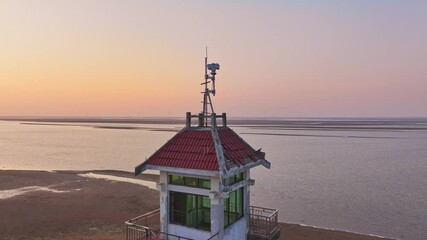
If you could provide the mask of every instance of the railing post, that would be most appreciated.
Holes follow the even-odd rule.
[[[227,127],[227,122],[226,113],[222,113],[222,119],[223,127]]]
[[[198,120],[198,127],[203,127],[204,125],[204,121],[208,119],[204,119],[204,117],[203,113],[199,113],[198,118],[199,122]]]
[[[189,128],[191,127],[191,112],[186,112],[186,127]]]
[[[126,224],[125,230],[126,240],[128,240],[129,239],[128,234],[128,225]]]
[[[217,127],[216,116],[215,112],[214,114],[213,112],[211,115],[211,126],[213,127]]]

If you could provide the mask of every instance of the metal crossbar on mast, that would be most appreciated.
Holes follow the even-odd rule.
[[[202,92],[203,96],[203,107],[202,111],[203,119],[203,124],[201,125],[208,126],[208,122],[209,116],[213,113],[215,113],[210,93],[212,93],[214,97],[216,92],[215,87],[215,79],[216,71],[220,69],[220,65],[218,63],[214,63],[208,64],[207,61],[208,56],[207,53],[207,49],[206,47],[205,64],[205,73],[204,82],[200,85],[204,85],[204,92]],[[212,89],[209,88],[209,83],[211,83]],[[208,70],[210,70],[210,72],[208,75]],[[210,111],[209,113],[209,109],[210,107]]]

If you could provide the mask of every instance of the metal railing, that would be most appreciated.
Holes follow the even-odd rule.
[[[160,209],[155,209],[157,210],[152,211],[127,221],[126,224],[142,226],[144,226],[151,229],[155,231],[159,231],[160,229]]]
[[[127,240],[167,240],[192,240],[192,239],[172,234],[165,233],[160,231],[160,209],[155,210],[145,214],[137,217],[125,222],[125,232]]]
[[[177,235],[165,233],[160,231],[160,209],[158,209],[137,217],[125,222],[125,232],[127,240],[193,240],[189,238]],[[249,218],[249,234],[248,239],[278,239],[280,232],[278,225],[278,211],[274,209],[252,206],[250,206]],[[207,240],[214,240],[219,239],[219,233],[216,233]]]
[[[278,219],[278,210],[274,209],[252,206],[250,206],[249,233],[249,238],[260,239],[274,239],[279,236]]]
[[[125,232],[127,240],[194,240],[189,238],[177,235],[166,233],[160,231],[160,209],[155,210],[137,217],[125,222]]]
[[[170,234],[158,231],[155,231],[149,228],[142,226],[134,225],[130,224],[126,224],[126,239],[129,240],[194,240],[192,239],[172,234]]]
[[[219,240],[219,232],[217,232],[217,233],[213,235],[209,238],[206,240]]]

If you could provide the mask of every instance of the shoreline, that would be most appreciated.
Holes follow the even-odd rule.
[[[347,128],[364,129],[364,128],[373,129],[380,128],[378,129],[389,130],[396,129],[397,126],[404,126],[403,130],[427,130],[427,117],[358,117],[352,118],[322,117],[318,118],[314,117],[298,118],[280,118],[268,117],[262,118],[240,117],[230,117],[227,123],[231,126],[260,127],[268,127],[272,128],[277,127],[298,128],[302,127],[311,129],[324,128],[328,129],[337,127],[347,129]],[[19,122],[22,124],[30,125],[75,126],[91,124],[134,124],[179,125],[185,125],[185,117],[29,117],[0,116],[0,121],[11,122]],[[130,127],[123,126],[124,130]]]
[[[28,237],[35,237],[43,239],[71,239],[75,238],[86,239],[123,239],[124,221],[158,208],[158,192],[144,184],[149,183],[154,184],[158,179],[158,175],[152,174],[143,174],[137,177],[133,177],[133,173],[124,171],[108,170],[77,171],[49,170],[10,170],[0,169],[0,235],[7,239],[20,239]],[[314,240],[321,239],[339,240],[343,239],[358,240],[379,240],[388,238],[319,227],[309,226],[296,223],[288,223],[280,222],[279,226],[281,230],[281,239],[291,240],[310,239]],[[3,197],[6,193],[10,194],[13,190],[22,191],[10,197]]]

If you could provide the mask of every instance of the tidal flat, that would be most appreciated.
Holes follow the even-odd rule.
[[[158,176],[154,174],[143,174],[135,178],[131,172],[117,171],[38,171],[16,170],[0,170],[0,239],[100,239],[124,239],[124,222],[138,215],[157,209],[159,205],[158,192],[145,183],[156,183]],[[300,240],[305,239],[318,240],[322,239],[339,240],[379,240],[384,238],[369,236],[346,232],[309,227],[296,224],[280,223],[282,240]]]

